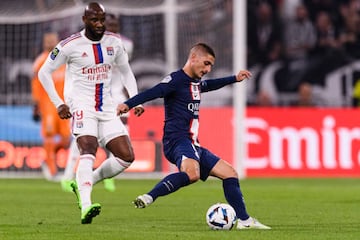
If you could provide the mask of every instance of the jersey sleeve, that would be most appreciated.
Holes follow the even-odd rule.
[[[153,87],[138,94],[124,102],[129,108],[130,109],[138,105],[155,99],[164,97],[169,94],[176,90],[176,81],[173,81],[170,75],[166,77],[165,77],[161,82]]]
[[[129,95],[129,97],[133,97],[134,96],[138,93],[138,89],[136,80],[134,75],[128,62],[125,63],[119,66],[119,68],[121,75],[122,73],[123,79],[122,77],[122,82],[127,91]],[[119,82],[119,79],[115,79],[115,81],[118,80]]]
[[[236,77],[234,76],[230,76],[228,77],[220,78],[201,81],[201,92],[206,92],[216,90],[221,88],[225,86],[236,82]]]
[[[117,49],[116,53],[115,64],[119,66],[123,65],[129,62],[129,58],[124,46],[124,45],[120,38],[117,38],[116,41]]]
[[[65,103],[63,101],[57,92],[55,86],[54,82],[52,78],[52,72],[56,70],[57,68],[66,63],[66,58],[67,60],[66,54],[64,49],[62,49],[60,44],[58,44],[52,51],[47,58],[45,62],[40,69],[38,75],[39,79],[41,83],[48,95],[53,104],[57,107]]]

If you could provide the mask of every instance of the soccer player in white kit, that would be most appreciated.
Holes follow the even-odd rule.
[[[111,95],[111,80],[116,81],[116,79],[112,79],[112,70],[116,65],[122,74],[130,96],[137,95],[137,84],[133,73],[128,62],[128,56],[119,35],[105,31],[105,9],[100,3],[92,2],[87,5],[82,19],[85,25],[85,29],[60,42],[51,53],[39,72],[39,79],[53,103],[57,108],[59,116],[63,119],[72,118],[72,132],[76,139],[80,154],[79,162],[76,174],[76,181],[78,188],[76,192],[79,199],[79,205],[81,209],[81,224],[88,224],[92,222],[92,218],[100,213],[101,207],[100,203],[92,203],[91,194],[93,185],[103,179],[115,176],[129,167],[134,160],[134,155],[127,129],[116,114],[116,104]],[[66,72],[64,92],[65,104],[61,99],[55,89],[51,74],[54,70],[66,62]],[[108,149],[114,155],[106,159],[93,174],[93,164],[98,146],[98,141]],[[135,108],[135,115],[140,116],[144,110],[141,105]]]
[[[74,171],[76,164],[77,160],[79,157],[80,153],[77,146],[76,141],[72,141],[71,145],[69,149],[69,153],[67,163],[61,181],[61,186],[64,191],[71,192],[72,190],[71,184],[72,184],[74,177]],[[118,67],[114,66],[112,73],[112,78],[116,80],[111,82],[111,94],[116,104],[121,104],[129,98],[129,91],[132,91],[127,89],[126,80],[122,75]],[[106,13],[106,19],[105,23],[106,31],[112,32],[120,35],[123,45],[130,60],[132,55],[134,46],[133,41],[126,37],[120,34],[120,28],[118,19],[115,15],[110,13]],[[103,180],[104,185],[105,189],[111,192],[115,191],[116,188],[114,178],[108,178]],[[129,131],[128,124],[128,118],[129,114],[127,113],[121,115],[120,118]],[[119,79],[122,79],[120,84]]]

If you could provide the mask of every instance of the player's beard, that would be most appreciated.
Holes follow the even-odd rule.
[[[103,36],[105,31],[105,27],[101,28],[96,28],[98,29],[91,28],[87,28],[86,30],[88,34],[87,35],[90,39],[91,40],[95,41],[99,41],[102,37]]]

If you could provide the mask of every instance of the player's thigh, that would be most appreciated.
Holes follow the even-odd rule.
[[[220,159],[215,165],[210,172],[210,175],[216,177],[221,178],[219,179],[224,179],[232,177],[236,177],[237,178],[238,176],[236,171],[229,163],[222,159]]]
[[[129,137],[126,135],[122,135],[124,136],[119,136],[114,138],[111,140],[106,144],[106,148],[113,154],[113,156],[117,157],[125,161],[130,162],[134,161],[134,154],[132,146]]]
[[[165,143],[164,148],[164,153],[166,157],[170,162],[174,164],[181,170],[181,166],[184,159],[193,159],[197,161],[199,161],[199,155],[195,147],[189,139],[178,139],[175,144],[166,145]]]
[[[180,171],[185,172],[187,173],[189,177],[191,182],[195,182],[196,181],[200,178],[200,174],[199,155],[195,147],[190,140],[186,139],[182,139],[177,141],[176,145],[166,150],[166,157],[173,163],[177,165]]]
[[[188,158],[184,158],[182,161],[181,166],[180,168],[181,172],[186,172],[189,177],[190,181],[191,182],[195,182],[199,180],[200,178],[200,166],[198,161],[194,159]]]
[[[99,123],[98,119],[95,114],[90,111],[76,110],[78,111],[74,111],[73,116],[72,130],[73,134],[76,138],[76,139],[81,155],[86,154],[91,154],[95,155],[97,150],[98,144],[98,131]]]
[[[101,121],[99,124],[99,141],[102,145],[107,147],[114,156],[122,158],[124,160],[132,161],[133,157],[133,151],[126,126],[122,123],[119,117],[117,117],[107,121]]]
[[[80,155],[89,154],[93,155],[95,156],[97,151],[98,145],[98,141],[96,137],[95,136],[85,135],[81,135],[83,136],[78,136],[76,139],[78,148],[80,153]]]

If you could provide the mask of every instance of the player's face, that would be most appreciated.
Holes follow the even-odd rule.
[[[196,56],[194,56],[194,58],[192,66],[193,78],[200,79],[205,75],[211,71],[215,61],[215,59],[212,55],[208,54],[196,54]]]
[[[83,20],[85,25],[86,35],[90,40],[92,40],[96,41],[101,39],[105,31],[105,12],[101,11],[90,10],[84,17],[83,15]]]

